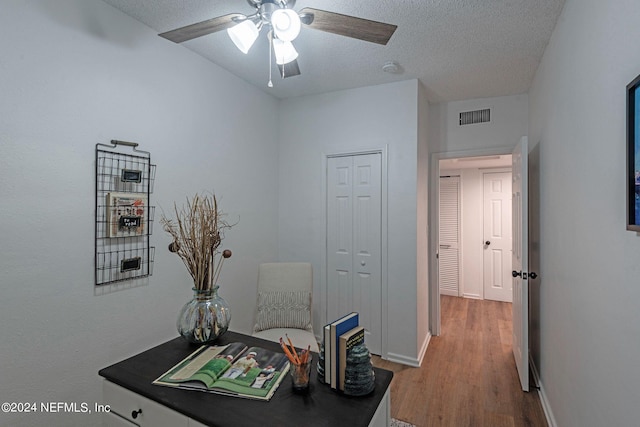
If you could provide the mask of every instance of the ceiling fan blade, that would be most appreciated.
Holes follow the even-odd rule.
[[[301,15],[308,14],[313,16],[313,21],[307,24],[303,21],[308,27],[322,31],[358,39],[383,45],[386,45],[398,26],[389,24],[341,14],[312,8],[305,8],[300,11]]]
[[[294,60],[290,62],[282,65],[278,64],[278,67],[280,71],[280,76],[284,78],[292,77],[301,74],[297,60]]]
[[[216,32],[224,30],[233,26],[240,20],[246,19],[245,15],[237,13],[232,13],[200,22],[159,34],[162,37],[176,43],[181,43],[196,38]]]

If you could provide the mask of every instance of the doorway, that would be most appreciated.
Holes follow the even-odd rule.
[[[487,157],[497,160],[503,156],[511,155],[513,149],[508,147],[503,148],[471,150],[456,152],[432,153],[430,161],[429,184],[429,229],[434,230],[439,230],[439,208],[440,204],[439,185],[439,179],[441,175],[450,175],[457,170],[458,174],[472,166],[477,166],[474,162],[482,162],[488,160]],[[436,336],[441,335],[441,323],[439,277],[439,232],[430,233],[429,244],[429,327],[432,335]],[[480,249],[476,248],[476,256],[482,258],[482,251],[483,233],[476,230],[474,243],[480,242]],[[461,269],[463,276],[460,278],[461,282],[468,282],[467,273],[463,266]],[[466,231],[470,231],[462,219],[461,226],[463,236]],[[478,268],[473,274],[482,275],[482,268]],[[466,260],[463,252],[460,262],[465,264]],[[443,161],[443,170],[447,170],[446,174],[441,171],[440,161]],[[481,291],[476,290],[475,294],[478,299]],[[464,212],[464,199],[461,203]],[[467,234],[466,238],[470,239],[472,235]],[[464,184],[461,191],[465,191]],[[478,280],[476,284],[482,282]],[[463,295],[468,297],[472,295]]]
[[[534,273],[528,270],[528,139],[524,135],[512,149],[503,148],[499,149],[477,150],[455,153],[435,153],[431,156],[430,173],[430,226],[432,230],[439,230],[439,216],[437,210],[439,206],[439,191],[440,161],[446,159],[469,159],[473,157],[499,156],[511,154],[512,160],[512,248],[512,320],[513,324],[512,347],[518,373],[523,391],[529,391],[529,366],[528,321],[529,317],[528,298],[528,278],[535,278]],[[430,233],[429,250],[430,255],[429,264],[430,328],[432,335],[441,335],[441,318],[440,293],[438,285],[439,253],[439,233]]]
[[[511,154],[501,155],[464,157],[439,160],[439,202],[438,281],[441,294],[477,299],[486,299],[511,302],[511,187]]]

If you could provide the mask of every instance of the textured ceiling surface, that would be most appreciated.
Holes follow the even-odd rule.
[[[421,81],[431,102],[449,101],[519,94],[527,91],[563,6],[563,0],[297,0],[294,10],[310,7],[397,25],[397,30],[386,46],[340,36],[304,27],[294,44],[299,54],[298,63],[302,74],[284,79],[279,78],[277,68],[273,62],[273,88],[268,88],[269,72],[269,48],[265,29],[247,55],[239,51],[224,30],[180,44],[268,93],[280,98],[322,93],[416,78]],[[255,11],[246,0],[103,0],[160,33],[229,13],[251,14]],[[396,61],[400,66],[400,74],[383,73],[382,67],[386,61]]]

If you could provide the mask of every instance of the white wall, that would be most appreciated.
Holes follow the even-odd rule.
[[[0,383],[0,402],[101,402],[99,369],[176,336],[175,322],[178,310],[191,296],[191,281],[180,260],[166,250],[169,241],[159,225],[159,208],[152,243],[156,248],[154,273],[143,286],[94,295],[93,274],[94,222],[94,144],[120,139],[140,142],[140,148],[150,151],[158,169],[152,203],[169,211],[174,201],[180,202],[197,191],[215,191],[231,220],[240,216],[240,223],[228,233],[224,244],[235,251],[223,268],[221,293],[232,307],[232,330],[250,332],[255,292],[258,262],[277,260],[277,101],[179,46],[164,41],[152,31],[98,0],[18,0],[3,2],[0,23],[4,36],[0,38],[0,229],[2,244],[0,251],[0,326],[2,333]],[[0,425],[23,426],[83,426],[100,424],[95,415],[69,414],[0,414]]]
[[[528,94],[510,96],[477,99],[438,104],[431,107],[430,131],[430,149],[432,153],[449,152],[500,147],[514,147],[521,137],[527,134],[528,108]],[[459,126],[459,112],[478,110],[485,108],[491,108],[491,121],[487,123]]]
[[[388,147],[388,295],[382,295],[388,310],[388,345],[389,357],[413,363],[417,362],[418,350],[425,338],[418,345],[417,334],[417,231],[418,81],[411,80],[402,82],[283,100],[280,107],[279,212],[279,256],[281,260],[311,261],[314,269],[314,322],[317,330],[326,322],[325,313],[319,313],[320,287],[324,286],[323,251],[326,247],[323,241],[325,227],[323,212],[323,158],[328,154],[352,152]]]
[[[640,4],[635,0],[615,0],[604,2],[593,0],[568,0],[535,77],[530,93],[530,127],[529,142],[538,153],[540,214],[539,226],[540,268],[539,344],[533,355],[540,377],[544,397],[557,426],[637,426],[640,413],[638,398],[640,347],[640,312],[637,305],[640,300],[640,235],[625,230],[625,176],[626,164],[625,119],[625,86],[640,73],[640,25]]]
[[[427,101],[425,88],[419,84],[418,99],[418,137],[417,160],[418,165],[417,192],[417,300],[417,327],[418,361],[422,360],[431,336],[429,321],[430,314],[429,305],[429,252],[429,224],[428,220],[429,206],[428,202],[429,188],[429,130],[430,106]]]

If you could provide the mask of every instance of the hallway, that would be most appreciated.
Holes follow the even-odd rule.
[[[511,304],[486,300],[478,300],[447,296],[441,296],[442,335],[431,339],[421,368],[413,368],[374,358],[374,365],[394,371],[394,377],[391,387],[391,416],[414,424],[418,427],[441,426],[463,427],[538,426],[543,427],[547,425],[538,394],[534,388],[529,394],[521,390],[513,356],[511,350]]]

